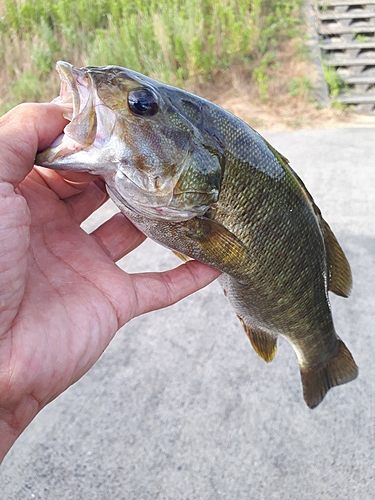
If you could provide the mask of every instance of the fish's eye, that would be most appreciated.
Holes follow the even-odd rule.
[[[156,98],[152,92],[147,89],[136,89],[129,92],[128,97],[128,103],[130,111],[134,114],[142,116],[150,116],[155,115],[158,111],[158,104]]]

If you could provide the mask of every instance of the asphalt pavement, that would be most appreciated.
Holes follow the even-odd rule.
[[[373,500],[375,490],[375,128],[344,128],[263,134],[276,148],[290,159],[293,168],[302,178],[345,251],[352,267],[354,286],[350,299],[331,296],[333,314],[337,331],[352,353],[359,367],[359,377],[354,382],[331,390],[318,408],[310,411],[303,401],[297,360],[291,346],[281,338],[276,358],[269,366],[256,356],[217,282],[170,308],[138,317],[121,330],[93,369],[40,413],[15,444],[0,469],[0,500],[209,500],[213,499],[248,500],[311,500],[328,499]],[[128,272],[166,269],[179,263],[172,253],[148,240],[138,249],[119,263]],[[109,203],[84,224],[89,231],[112,213],[113,207]]]

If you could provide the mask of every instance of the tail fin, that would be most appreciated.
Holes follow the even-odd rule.
[[[312,409],[319,405],[330,388],[352,381],[358,376],[358,368],[350,352],[342,341],[338,338],[338,347],[336,352],[333,357],[329,358],[324,364],[313,367],[301,368],[301,374],[304,398],[307,405]]]

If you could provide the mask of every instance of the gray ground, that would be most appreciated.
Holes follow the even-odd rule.
[[[333,129],[266,134],[271,143],[290,159],[295,170],[300,174],[344,248],[351,263],[354,277],[354,290],[349,300],[332,296],[332,306],[337,330],[353,354],[360,369],[360,377],[350,384],[331,390],[321,405],[312,412],[306,407],[302,398],[297,360],[289,344],[281,339],[277,356],[272,364],[267,365],[256,356],[217,283],[171,308],[137,318],[120,331],[97,365],[73,387],[42,411],[17,442],[0,469],[0,500],[41,499],[113,500],[274,499],[336,499],[365,500],[374,498],[375,484],[375,284],[375,129]],[[128,271],[164,269],[178,262],[167,250],[147,241],[140,249],[119,264]],[[91,229],[100,218],[97,214],[86,226]],[[100,217],[107,217],[112,207],[106,206]]]

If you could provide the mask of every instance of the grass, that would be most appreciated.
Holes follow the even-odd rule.
[[[339,75],[334,68],[326,65],[323,66],[325,79],[327,83],[330,95],[333,98],[337,97],[342,92],[345,87],[345,84]]]
[[[269,85],[267,70],[283,40],[293,37],[298,33],[302,0],[65,0],[0,0],[0,62],[2,69],[2,77],[0,85],[0,111],[3,112],[19,102],[49,100],[57,94],[58,79],[54,71],[55,61],[61,59],[66,60],[77,66],[114,64],[128,67],[171,84],[194,90],[200,86],[211,84],[224,73],[239,67],[246,78],[253,79],[259,88],[262,99],[266,99]]]
[[[288,86],[288,94],[291,96],[295,96],[302,95],[306,100],[311,98],[312,94],[314,90],[314,87],[310,79],[307,77],[299,78],[301,77],[295,77],[289,81]]]

